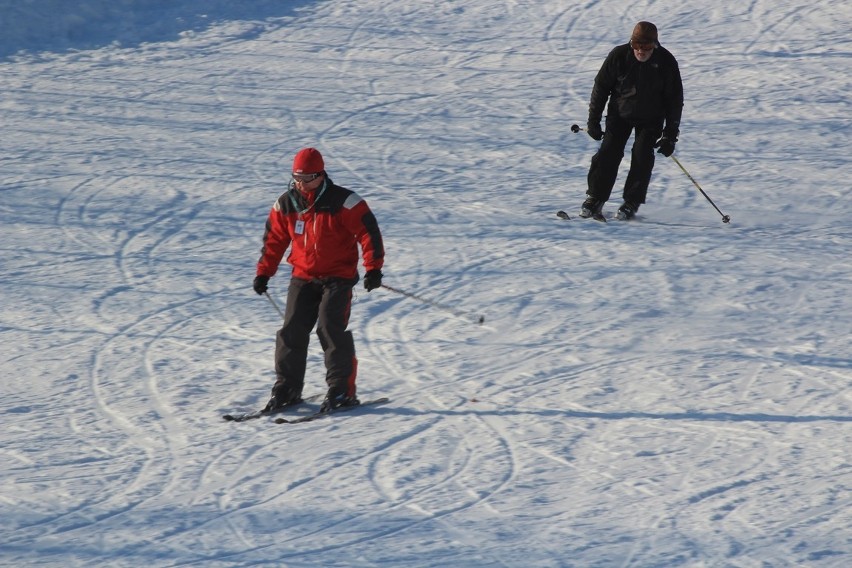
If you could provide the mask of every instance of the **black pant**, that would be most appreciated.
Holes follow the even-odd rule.
[[[277,378],[276,386],[283,385],[288,391],[301,393],[304,382],[310,334],[315,324],[324,354],[326,370],[326,380],[328,387],[344,393],[348,396],[355,396],[357,365],[353,335],[347,328],[350,315],[353,281],[340,279],[306,280],[291,277],[288,292],[284,323],[277,335],[275,359],[275,367]]]
[[[662,122],[650,124],[632,124],[615,115],[607,115],[605,135],[598,151],[592,158],[588,176],[588,196],[606,202],[610,197],[631,131],[635,130],[634,143],[632,148],[630,166],[623,192],[623,200],[639,205],[645,202],[647,191],[655,161],[654,145],[662,134]]]

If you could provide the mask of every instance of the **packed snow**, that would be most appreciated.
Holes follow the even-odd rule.
[[[852,3],[837,0],[597,2],[558,0],[368,0],[284,1],[0,0],[0,118],[4,129],[0,154],[0,368],[4,375],[0,448],[0,566],[407,567],[847,567],[852,565],[852,298],[852,158]],[[222,414],[262,407],[274,379],[272,358],[280,314],[251,288],[268,208],[286,186],[294,153],[307,145],[321,149],[332,180],[367,198],[385,235],[385,283],[405,293],[357,288],[351,323],[359,356],[359,395],[391,401],[304,424],[223,421]],[[569,126],[584,125],[593,77],[611,48],[625,41],[638,20],[651,20],[680,64],[687,99],[676,156],[707,197],[672,160],[658,157],[648,199],[633,222],[576,219],[596,141]],[[325,391],[322,354],[313,338],[305,395]],[[271,296],[283,306],[289,272],[283,268],[270,284]],[[629,154],[606,212],[617,209]]]

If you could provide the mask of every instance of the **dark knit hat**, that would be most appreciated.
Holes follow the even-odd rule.
[[[296,154],[293,163],[293,173],[298,174],[312,174],[319,173],[324,171],[324,161],[319,151],[311,147],[303,149]]]
[[[630,40],[641,43],[647,43],[651,42],[656,44],[658,41],[658,34],[657,27],[652,23],[645,21],[640,21],[635,25]]]

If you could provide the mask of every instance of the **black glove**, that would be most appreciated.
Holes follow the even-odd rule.
[[[666,157],[669,157],[673,154],[677,140],[676,138],[670,138],[664,135],[656,143],[654,147],[659,149],[656,151]]]
[[[368,271],[367,271],[364,277],[364,287],[368,292],[374,289],[381,287],[382,283],[382,274],[381,270],[377,269],[373,269]]]
[[[595,140],[600,141],[603,137],[604,134],[601,127],[600,120],[594,121],[590,119],[587,124],[587,128],[586,130],[589,136]]]
[[[259,295],[263,294],[268,290],[267,285],[269,280],[269,276],[258,275],[260,276],[256,276],[253,282],[253,288],[255,292]]]

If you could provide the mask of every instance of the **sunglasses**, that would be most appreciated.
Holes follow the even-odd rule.
[[[642,50],[647,51],[653,49],[655,46],[655,42],[646,42],[631,40],[630,43],[631,47],[635,50]]]
[[[297,174],[293,173],[292,178],[294,182],[308,183],[316,179],[321,175],[320,173],[306,174]]]

